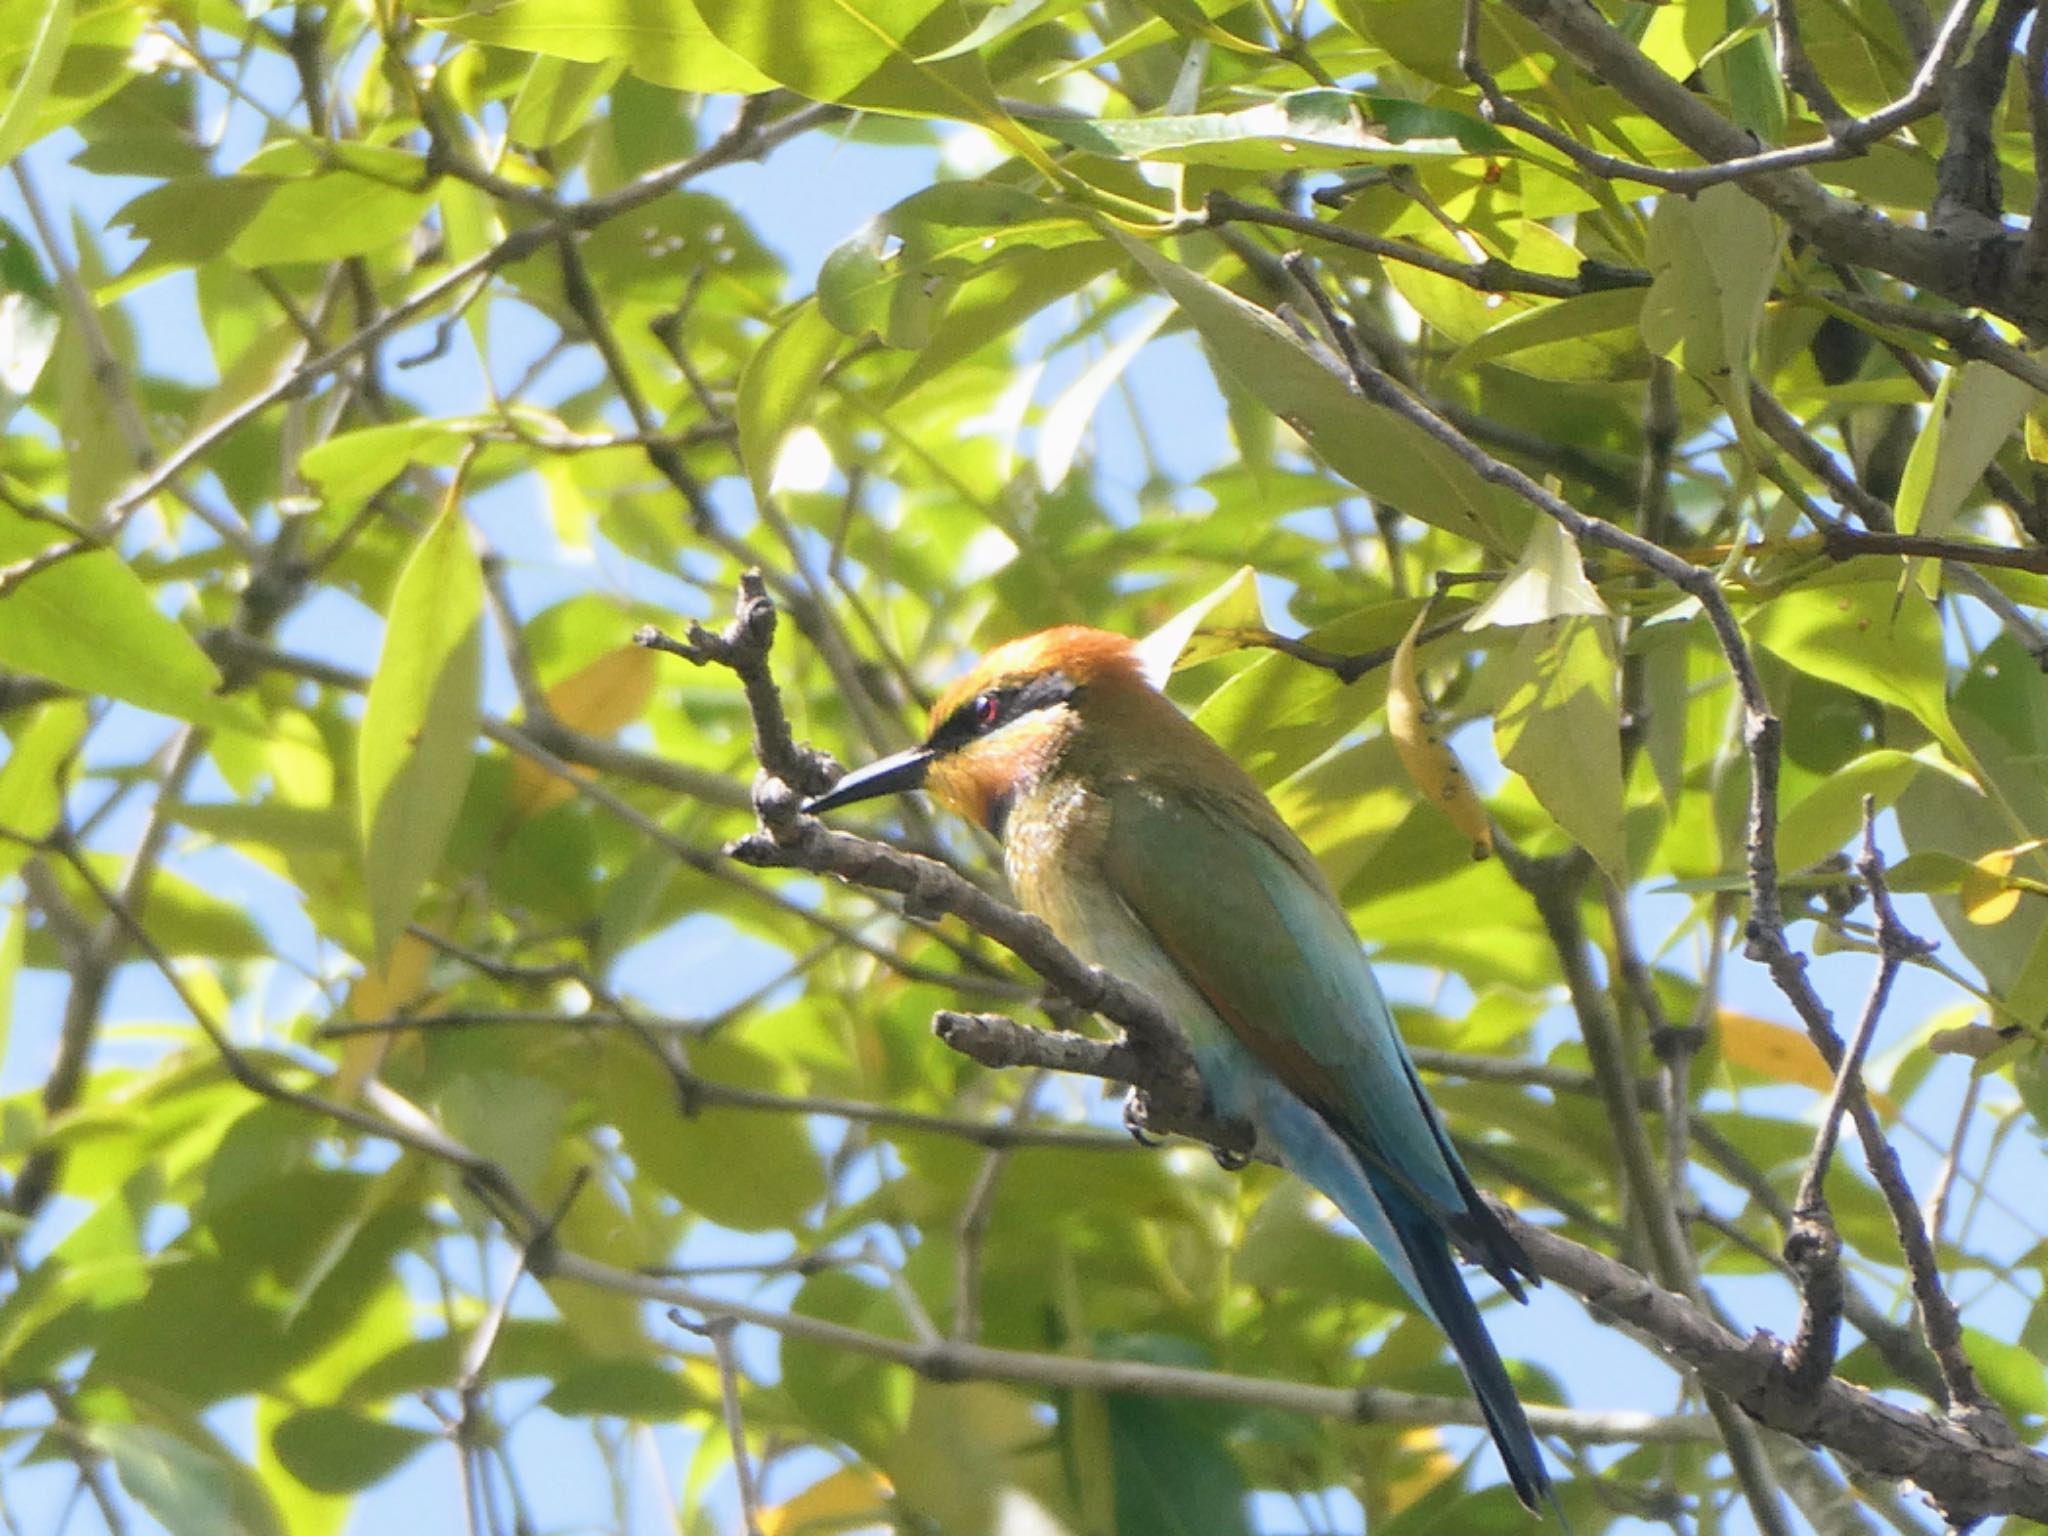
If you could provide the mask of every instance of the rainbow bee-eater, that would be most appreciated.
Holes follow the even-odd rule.
[[[1479,1196],[1419,1079],[1357,938],[1320,867],[1244,770],[1147,680],[1137,647],[1125,636],[1067,626],[1010,642],[992,651],[936,703],[924,744],[851,773],[805,808],[813,813],[916,787],[999,836],[1015,894],[1073,950],[1150,994],[1185,1030],[1213,1115],[1249,1123],[1285,1166],[1326,1195],[1378,1251],[1408,1295],[1446,1334],[1478,1401],[1518,1497],[1533,1509],[1550,1497],[1548,1473],[1520,1403],[1453,1259],[1453,1243],[1520,1300],[1518,1273],[1535,1279],[1524,1250]]]

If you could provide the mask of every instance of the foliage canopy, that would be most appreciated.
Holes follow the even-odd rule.
[[[1226,1174],[1197,1146],[1140,1152],[1090,1079],[987,1069],[930,1038],[936,1012],[987,1009],[1102,1033],[957,911],[806,876],[859,871],[767,842],[749,869],[724,849],[753,830],[758,696],[626,642],[639,623],[725,622],[740,573],[757,568],[785,622],[771,662],[798,734],[855,762],[907,745],[932,694],[988,641],[1070,620],[1152,635],[1185,708],[1255,773],[1332,874],[1480,1179],[1563,1238],[1538,1329],[1492,1313],[1560,1460],[1573,1529],[1928,1530],[1910,1474],[1952,1519],[2048,1511],[2039,1115],[2047,1111],[2048,371],[2048,29],[2032,0],[1779,0],[1326,0],[433,0],[238,8],[218,0],[16,0],[0,23],[0,603],[1,1443],[13,1516],[52,1529],[74,1484],[110,1529],[322,1533],[431,1507],[472,1527],[1106,1533],[1523,1530],[1442,1346],[1363,1247],[1271,1168]],[[876,835],[987,877],[990,845],[907,805]],[[1845,1145],[1904,1150],[1907,1183],[1803,1179],[1838,1121]],[[1650,1342],[1600,1341],[1563,1289],[1595,1294]],[[1848,1294],[1830,1305],[1816,1230],[1841,1236]],[[1822,1115],[1859,1015],[1875,1048]],[[1604,1253],[1672,1293],[1621,1294]]]

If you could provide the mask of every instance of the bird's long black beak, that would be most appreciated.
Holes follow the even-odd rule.
[[[888,757],[848,773],[830,791],[807,802],[802,809],[806,814],[816,814],[865,800],[919,788],[924,785],[933,753],[926,747],[921,746]]]

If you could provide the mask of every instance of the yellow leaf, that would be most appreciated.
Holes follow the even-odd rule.
[[[808,1529],[842,1529],[859,1516],[879,1514],[889,1495],[888,1485],[875,1474],[858,1468],[844,1468],[819,1481],[788,1502],[758,1511],[762,1536],[795,1536]]]
[[[1833,1089],[1834,1075],[1805,1032],[1725,1009],[1717,1014],[1717,1034],[1722,1060],[1777,1082],[1805,1086],[1825,1094]],[[1880,1092],[1869,1090],[1870,1101],[1883,1115],[1895,1113],[1896,1102]]]
[[[652,699],[657,673],[653,651],[628,644],[606,652],[546,691],[548,710],[559,723],[586,736],[609,736],[640,717]],[[516,815],[535,816],[574,797],[575,790],[567,781],[522,757],[514,761],[510,801]]]
[[[429,994],[425,979],[435,949],[425,940],[409,930],[399,936],[382,965],[373,965],[352,986],[342,1014],[351,1022],[387,1019],[415,1010],[414,1005]],[[371,1079],[378,1073],[397,1035],[388,1031],[345,1036],[334,1085],[334,1096],[343,1102],[352,1102]]]
[[[1966,917],[1972,924],[1987,926],[2002,922],[2016,911],[2024,891],[2037,888],[2033,882],[2016,881],[2011,878],[2013,867],[2019,857],[2042,847],[2047,840],[2037,839],[2010,848],[1995,850],[1980,857],[1962,879],[1957,893]]]
[[[642,716],[652,698],[657,674],[656,655],[648,648],[627,644],[605,653],[546,691],[550,710],[561,723],[589,735],[609,735]]]
[[[1396,1438],[1401,1451],[1419,1456],[1420,1460],[1410,1469],[1391,1479],[1385,1491],[1385,1506],[1376,1512],[1382,1519],[1398,1515],[1435,1489],[1456,1472],[1460,1461],[1444,1447],[1440,1431],[1433,1427],[1419,1426],[1401,1432]]]
[[[1421,693],[1415,658],[1416,643],[1430,611],[1425,605],[1401,641],[1390,666],[1387,708],[1388,727],[1402,764],[1424,797],[1439,807],[1471,841],[1473,858],[1484,859],[1492,852],[1491,819],[1437,725],[1436,717]]]

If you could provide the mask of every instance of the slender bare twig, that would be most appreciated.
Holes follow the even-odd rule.
[[[755,756],[764,768],[806,796],[822,793],[843,771],[832,759],[795,745],[766,661],[774,638],[776,611],[759,570],[749,570],[741,576],[736,617],[722,634],[691,623],[686,642],[677,642],[653,626],[642,627],[633,637],[636,644],[676,655],[698,666],[716,664],[732,669],[744,686],[754,727]]]
[[[1775,0],[1772,9],[1774,37],[1780,72],[1788,85],[1803,98],[1828,131],[1830,139],[1838,143],[1855,132],[1855,121],[1846,113],[1805,49],[1798,17],[1797,0]]]
[[[670,1308],[668,1316],[676,1326],[711,1341],[720,1375],[723,1417],[733,1460],[743,1525],[747,1536],[762,1536],[759,1490],[748,1446],[739,1394],[740,1372],[731,1336],[738,1321],[729,1315],[708,1316],[702,1324],[690,1321],[680,1308]]]
[[[1833,1371],[1843,1304],[1842,1243],[1825,1195],[1825,1181],[1850,1095],[1865,1093],[1860,1078],[1863,1062],[1904,957],[1903,944],[1881,944],[1878,965],[1869,994],[1835,1078],[1792,1208],[1793,1221],[1785,1236],[1784,1254],[1800,1284],[1802,1306],[1797,1331],[1788,1348],[1789,1377],[1797,1390],[1815,1391]],[[1881,871],[1875,844],[1873,799],[1864,797],[1863,861]]]
[[[566,1251],[557,1259],[555,1277],[672,1306],[707,1318],[725,1317],[790,1337],[897,1364],[939,1381],[986,1380],[1079,1391],[1122,1392],[1268,1409],[1359,1423],[1481,1425],[1477,1403],[1465,1398],[1431,1397],[1377,1388],[1345,1389],[1135,1361],[1012,1350],[940,1338],[928,1342],[865,1331],[828,1320],[735,1301],[646,1274],[621,1270]],[[1712,1426],[1699,1416],[1577,1410],[1530,1403],[1527,1416],[1537,1433],[1577,1444],[1701,1443],[1712,1438]],[[1611,1263],[1567,1240],[1551,1238],[1567,1252],[1597,1264]],[[1850,1410],[1864,1426],[1867,1404],[1890,1408],[1848,1387],[1859,1406]],[[1540,1231],[1510,1216],[1518,1231]],[[1617,1264],[1619,1274],[1640,1278]],[[1688,1304],[1669,1298],[1687,1313]]]
[[[1798,166],[1800,159],[1830,146],[1801,146],[1757,155],[1752,135],[1661,68],[1595,8],[1569,0],[1505,0],[1508,5],[1603,83],[1708,163],[1695,171],[1664,172],[1648,167],[1651,183],[1686,191],[1739,174],[1742,191],[1767,206],[1824,256],[1881,272],[1965,306],[1983,307],[2031,331],[2048,322],[2048,296],[2014,261],[2022,236],[1987,220],[1981,229],[1932,229],[1889,218],[1861,200],[1838,195]],[[1912,90],[1893,108],[1924,117],[1965,41],[1980,0],[1957,0]],[[1624,161],[1612,167],[1616,175],[1634,174]],[[1598,166],[1584,152],[1573,156],[1581,165]]]
[[[196,994],[122,893],[107,886],[84,854],[68,846],[60,850],[71,870],[170,988],[212,1046],[230,1078],[261,1097],[304,1110],[360,1132],[384,1139],[448,1164],[460,1171],[474,1194],[517,1231],[537,1231],[547,1224],[498,1166],[456,1143],[399,1095],[373,1080],[364,1091],[370,1110],[331,1100],[283,1083],[251,1053],[236,1045],[219,1019]]]
[[[1893,302],[1842,289],[1829,289],[1818,294],[1825,303],[1881,327],[1918,332],[1938,338],[1961,359],[1986,362],[2038,389],[2048,393],[2048,362],[2007,341],[1977,315]]]
[[[1959,1106],[1954,1130],[1937,1172],[1933,1187],[1928,1198],[1925,1218],[1930,1240],[1938,1252],[1942,1240],[1949,1200],[1960,1168],[1963,1147],[1979,1100],[1983,1077],[1973,1073],[1967,1078],[1963,1097]]]
[[[1313,238],[1427,271],[1483,293],[1519,293],[1559,300],[1614,288],[1648,287],[1650,272],[1585,260],[1576,279],[1525,270],[1498,258],[1463,263],[1422,247],[1276,208],[1262,207],[1221,191],[1208,194],[1200,221],[1213,228],[1232,223],[1256,224]]]
[[[979,1337],[981,1313],[980,1295],[982,1251],[1000,1181],[1011,1157],[1008,1148],[991,1148],[985,1153],[955,1223],[955,1300],[950,1337],[971,1342]],[[1007,1121],[1019,1127],[1028,1120],[1043,1075],[1035,1074],[1027,1079]]]

